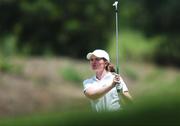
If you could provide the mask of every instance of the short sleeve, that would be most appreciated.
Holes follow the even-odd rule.
[[[121,77],[121,81],[123,92],[129,91],[128,90],[128,89],[123,79]]]
[[[88,80],[84,80],[83,83],[84,90],[82,91],[86,91],[86,89],[92,86],[92,82],[91,79],[86,79]]]

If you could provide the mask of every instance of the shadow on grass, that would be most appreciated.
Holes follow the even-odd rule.
[[[122,110],[118,112],[113,112],[95,113],[84,111],[73,111],[73,112],[49,114],[23,117],[19,117],[8,119],[2,119],[1,118],[0,125],[5,126],[54,126],[69,125],[67,126],[76,125],[78,126],[81,125],[91,126],[90,125],[96,126],[103,125],[101,126],[108,125],[138,125],[136,126],[143,125],[179,125],[180,123],[179,119],[180,115],[180,110],[179,108],[180,102],[174,102],[170,101],[169,105],[162,103],[151,104],[147,103],[144,104],[139,106],[138,105],[134,105],[126,109]]]

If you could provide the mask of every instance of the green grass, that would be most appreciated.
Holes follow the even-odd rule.
[[[170,99],[173,97],[168,97],[165,99],[159,98],[161,97],[155,99],[151,97],[151,98],[147,99],[143,101],[142,100],[137,102],[125,109],[118,112],[95,113],[91,112],[83,111],[77,111],[62,113],[53,113],[42,115],[29,116],[23,117],[19,117],[10,119],[4,119],[0,121],[0,125],[5,126],[58,126],[62,125],[71,126],[75,125],[79,126],[84,125],[88,126],[92,126],[117,125],[121,125],[125,126],[128,125],[137,126],[142,125],[140,126],[155,125],[169,125],[167,126],[174,125],[179,125],[180,123],[179,119],[180,113],[179,115],[180,110],[179,108],[180,102],[176,98],[176,102],[174,99]]]

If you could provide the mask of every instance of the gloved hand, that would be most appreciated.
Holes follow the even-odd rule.
[[[114,73],[114,77],[113,82],[114,83],[118,93],[121,92],[122,92],[122,87],[121,78],[119,74]]]

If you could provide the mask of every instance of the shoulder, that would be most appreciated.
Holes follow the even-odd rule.
[[[94,77],[87,79],[83,81],[84,90],[85,90],[91,86],[92,86],[95,81],[93,78]]]
[[[114,78],[115,74],[112,72],[107,72],[109,73],[105,76],[108,78]]]
[[[114,73],[112,72],[108,72],[106,76],[109,77],[113,77],[114,75]]]
[[[90,77],[92,78],[89,78],[83,81],[83,84],[92,83],[94,82],[94,77]]]

